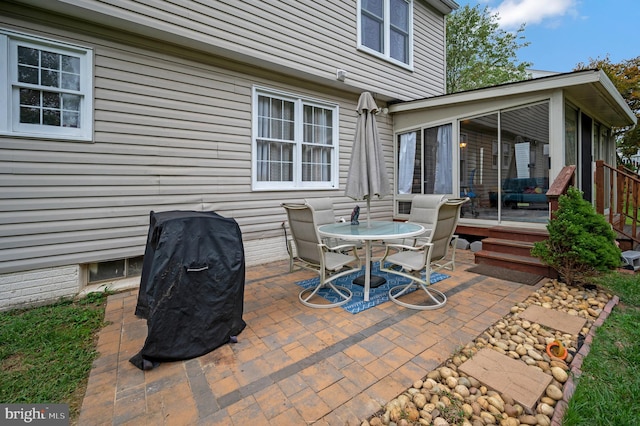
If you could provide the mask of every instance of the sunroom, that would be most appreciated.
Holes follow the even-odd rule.
[[[615,142],[612,136],[612,128],[635,124],[635,116],[603,71],[588,70],[557,75],[426,99],[391,104],[388,109],[394,118],[394,219],[408,218],[414,194],[447,194],[451,196],[468,196],[471,200],[462,213],[460,224],[467,229],[491,227],[497,225],[531,228],[544,228],[550,215],[546,192],[565,165],[576,165],[575,181],[587,200],[594,200],[593,172],[595,159],[615,165]]]

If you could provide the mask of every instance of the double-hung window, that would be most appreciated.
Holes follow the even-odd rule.
[[[412,7],[413,0],[358,0],[358,47],[363,50],[386,59],[390,61],[406,67],[411,67],[413,59],[412,54]]]
[[[92,133],[92,55],[90,50],[52,41],[0,30],[0,86],[5,95],[0,97],[0,134],[18,136],[80,140],[90,140]]]
[[[337,188],[338,140],[338,105],[266,89],[254,88],[253,101],[253,188],[257,190],[324,189]]]

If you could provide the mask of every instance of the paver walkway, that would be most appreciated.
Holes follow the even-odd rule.
[[[298,301],[296,281],[313,277],[313,271],[288,272],[288,261],[247,268],[245,291],[244,319],[248,326],[239,336],[239,343],[225,345],[202,357],[180,362],[164,363],[152,370],[143,372],[127,361],[142,348],[146,335],[146,321],[134,316],[138,291],[127,291],[109,297],[105,317],[110,324],[100,333],[98,345],[99,358],[94,362],[78,423],[82,425],[279,425],[358,425],[461,347],[469,342],[538,288],[465,272],[474,264],[470,251],[459,251],[456,272],[446,271],[451,277],[435,285],[447,294],[448,302],[444,308],[432,311],[414,311],[388,302],[355,315],[338,308],[314,309],[306,307]]]

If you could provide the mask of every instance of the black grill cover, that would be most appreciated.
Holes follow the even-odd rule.
[[[213,212],[173,211],[160,213],[150,212],[150,224],[143,263],[143,269],[135,315],[147,319],[148,334],[143,349],[129,360],[140,369],[148,369],[160,362],[189,359],[205,354],[235,338],[247,324],[242,320],[245,277],[244,251],[240,229],[235,220],[223,217]]]

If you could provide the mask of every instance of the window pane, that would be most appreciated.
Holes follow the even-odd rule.
[[[20,107],[20,122],[30,124],[40,124],[40,109],[36,108]]]
[[[259,96],[258,99],[258,115],[260,118],[269,116],[270,98],[269,98],[265,96]]]
[[[304,124],[304,130],[303,141],[306,142],[313,142],[313,126],[310,124]]]
[[[40,91],[29,89],[20,89],[20,104],[23,105],[36,106],[40,106]]]
[[[290,121],[283,121],[283,131],[282,138],[286,140],[294,140],[295,135],[294,134],[294,122]]]
[[[58,93],[48,92],[43,92],[43,97],[42,95],[43,103],[43,107],[48,108],[60,108],[60,96]]]
[[[325,144],[329,145],[333,145],[333,129],[330,127],[326,127],[325,129],[324,142]]]
[[[64,94],[63,93],[62,98],[63,103],[62,108],[66,110],[77,111],[81,110],[80,109],[80,103],[81,97],[78,95]]]
[[[383,14],[383,0],[362,0],[362,9],[365,10],[371,14],[376,16],[382,20]]]
[[[41,51],[41,64],[42,68],[46,68],[56,70],[60,70],[60,55],[53,52]]]
[[[47,70],[42,69],[44,70],[41,70],[41,84],[44,86],[55,87],[59,87],[59,73],[55,71]]]
[[[63,72],[67,73],[80,74],[80,58],[66,55],[61,55],[62,66],[61,68]]]
[[[63,113],[63,121],[62,123],[63,127],[75,128],[79,128],[80,126],[80,117],[79,113],[75,112],[65,111]]]
[[[404,0],[391,0],[390,7],[390,13],[391,25],[407,33],[409,29],[409,8],[407,2]]]
[[[264,117],[259,117],[258,120],[258,137],[263,138],[269,138],[270,136],[270,131],[269,122],[268,118]]]
[[[131,258],[127,259],[127,271],[126,275],[129,276],[136,276],[141,275],[143,264],[143,256],[138,256],[140,257]]]
[[[271,127],[270,134],[271,138],[277,139],[281,139],[283,138],[282,133],[282,121],[274,119],[272,119],[271,122]]]
[[[391,29],[390,51],[391,49],[390,55],[391,57],[400,61],[404,63],[408,63],[408,37],[405,35],[397,32]]]
[[[32,84],[39,84],[38,77],[38,70],[39,69],[25,66],[18,66],[18,81],[20,82]]]
[[[71,90],[76,90],[76,91],[80,90],[80,76],[74,74],[62,73],[61,88]]]
[[[22,46],[18,46],[18,63],[21,64],[35,66],[39,66],[39,50],[32,48]]]
[[[92,263],[88,265],[89,275],[89,282],[101,281],[108,279],[121,278],[125,276],[125,259],[106,262]]]
[[[383,35],[383,26],[382,22],[376,21],[367,16],[362,16],[362,43],[366,46],[378,52],[383,53],[383,43],[382,39]]]
[[[283,116],[282,114],[282,116],[284,120],[293,121],[294,119],[294,112],[295,106],[293,102],[287,102],[289,101],[285,102],[284,103],[282,107]]]
[[[55,126],[60,126],[61,122],[61,112],[58,110],[54,110],[44,109],[43,112],[43,123],[41,124]]]
[[[303,119],[304,123],[312,123],[313,121],[313,107],[306,104],[303,108]]]
[[[422,193],[422,153],[421,132],[415,131],[398,135],[398,140],[397,147],[398,151],[397,156],[398,161],[397,166],[398,173],[397,180],[397,186],[398,194],[418,194]]]

